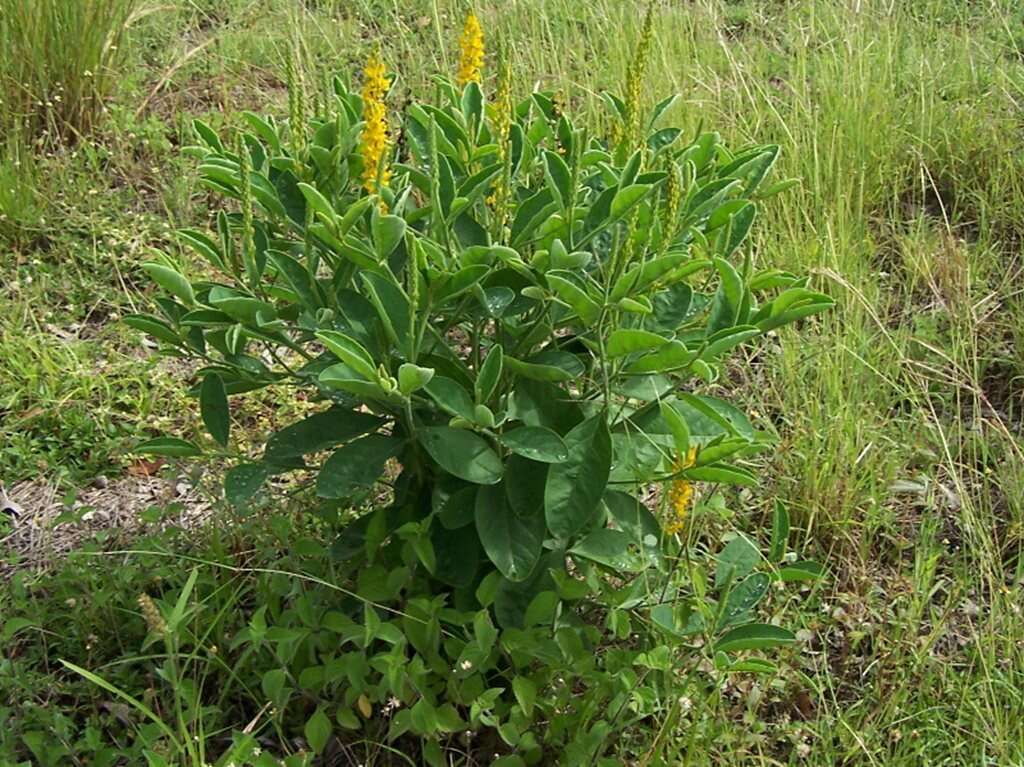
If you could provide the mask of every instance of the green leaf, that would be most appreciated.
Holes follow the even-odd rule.
[[[491,763],[492,767],[526,767],[527,763],[521,756],[514,754],[509,754],[500,757]]]
[[[719,630],[737,622],[742,622],[750,611],[760,602],[767,592],[770,584],[770,577],[764,573],[754,573],[737,584],[730,592],[717,626]]]
[[[501,443],[514,453],[533,460],[545,463],[555,463],[567,460],[569,455],[567,446],[562,438],[556,433],[547,428],[534,426],[523,426],[501,434]]]
[[[511,227],[511,241],[513,246],[526,236],[535,231],[537,224],[548,216],[555,207],[551,190],[545,187],[519,205]]]
[[[327,242],[346,259],[359,268],[370,271],[377,270],[380,266],[374,253],[370,251],[365,243],[353,235],[346,236],[343,240],[339,241],[328,232],[317,227],[321,225],[312,225],[309,231]]]
[[[227,472],[224,482],[225,496],[229,503],[236,507],[244,507],[258,491],[269,476],[270,472],[269,467],[262,463],[245,463],[234,467]]]
[[[470,204],[489,188],[489,182],[501,172],[501,163],[494,163],[483,168],[473,175],[461,182],[457,192],[457,196],[466,199]]]
[[[633,184],[621,189],[617,191],[611,203],[610,214],[612,220],[618,219],[626,213],[646,195],[652,187],[646,184]]]
[[[473,421],[477,424],[485,428],[489,429],[494,427],[496,423],[495,417],[493,411],[485,405],[478,404],[474,406],[474,417]]]
[[[217,285],[210,292],[208,302],[238,322],[253,326],[259,324],[260,319],[266,322],[276,319],[277,314],[273,304],[240,294]]]
[[[376,382],[368,381],[361,377],[351,368],[343,363],[338,363],[322,371],[318,377],[318,381],[324,386],[341,390],[355,395],[359,398],[384,402],[393,402],[398,393],[386,391]]]
[[[713,437],[723,434],[753,439],[755,434],[753,427],[744,413],[728,402],[709,396],[680,393],[677,408],[687,421],[692,434],[707,437]]]
[[[318,215],[322,218],[325,224],[332,228],[336,228],[337,220],[337,214],[330,202],[314,187],[304,182],[300,182],[296,185],[305,198],[306,202],[313,210]]]
[[[598,413],[575,427],[564,438],[570,454],[567,460],[550,466],[546,484],[544,505],[547,525],[552,534],[561,539],[570,539],[594,519],[608,480],[611,466],[612,450],[611,438],[604,413]]]
[[[501,480],[503,468],[500,458],[490,445],[480,435],[467,430],[448,427],[427,427],[420,430],[421,443],[429,455],[448,473],[472,483],[486,485],[495,484]]]
[[[568,392],[552,384],[525,379],[517,381],[510,399],[509,417],[529,425],[545,426],[562,435],[583,420],[581,409]]]
[[[545,175],[549,186],[563,211],[568,209],[572,203],[572,178],[569,168],[561,156],[555,152],[545,150],[544,154],[545,166]]]
[[[435,709],[425,698],[421,697],[411,708],[411,720],[414,732],[422,736],[431,735],[436,731],[438,724]]]
[[[215,440],[223,446],[227,446],[230,432],[230,411],[224,382],[218,373],[208,373],[204,378],[200,388],[200,409],[202,419],[208,431]]]
[[[672,433],[677,455],[684,457],[688,455],[690,447],[690,430],[686,421],[669,402],[662,400],[659,404],[660,413],[669,427]]]
[[[513,512],[507,501],[504,487],[499,484],[480,488],[477,494],[475,509],[476,530],[487,556],[505,577],[514,582],[524,581],[532,573],[541,555],[545,531],[544,518],[539,507],[536,513],[524,516]]]
[[[626,371],[633,374],[642,373],[661,373],[685,367],[694,361],[698,356],[696,351],[690,351],[681,340],[672,340],[659,349],[632,362],[627,366]]]
[[[528,717],[532,717],[537,695],[537,690],[535,685],[528,677],[518,676],[513,679],[512,685],[513,692],[518,703],[524,714]]]
[[[202,450],[192,443],[182,439],[170,437],[160,437],[143,442],[135,447],[134,452],[140,454],[157,455],[175,457],[193,457],[202,455]]]
[[[756,476],[748,470],[722,463],[707,465],[686,469],[683,473],[684,477],[691,480],[698,481],[752,486],[757,484],[758,480]]]
[[[701,353],[701,359],[707,361],[713,360],[719,356],[746,341],[761,334],[760,328],[752,326],[735,326],[721,331],[708,339],[707,345]]]
[[[513,512],[521,516],[532,516],[536,514],[543,514],[545,488],[549,464],[536,462],[519,455],[511,455],[506,462],[504,487]]]
[[[503,366],[503,348],[499,345],[495,345],[488,351],[475,382],[475,390],[477,401],[481,403],[486,403],[493,397],[500,382]]]
[[[636,329],[619,329],[611,332],[605,347],[606,354],[611,358],[620,357],[637,352],[660,348],[669,343],[669,339],[648,331]]]
[[[753,223],[756,213],[756,206],[748,202],[731,215],[728,228],[728,238],[722,251],[722,256],[727,258],[736,250],[746,237]]]
[[[528,361],[522,361],[509,356],[504,356],[504,364],[512,371],[524,378],[545,382],[562,382],[578,379],[585,371],[584,363],[575,355],[571,353],[557,350],[551,350],[536,355]]]
[[[786,290],[773,300],[762,306],[750,321],[764,332],[796,320],[805,317],[824,311],[834,306],[834,300],[827,295],[810,291],[797,285]]]
[[[192,121],[192,127],[197,136],[211,149],[219,153],[224,153],[224,148],[218,135],[212,128],[200,119],[197,118]]]
[[[778,574],[780,579],[785,582],[812,581],[821,579],[825,573],[824,569],[819,563],[812,561],[799,561],[780,569]]]
[[[742,660],[731,663],[726,670],[730,673],[775,673],[779,670],[776,665],[764,659],[752,658]]]
[[[284,669],[278,668],[273,668],[264,673],[261,679],[261,689],[267,699],[277,704],[283,704],[285,696],[285,686],[287,682],[287,673]]]
[[[386,422],[381,418],[371,414],[338,407],[334,407],[323,412],[314,414],[271,435],[267,441],[264,458],[270,462],[283,462],[314,452],[326,449],[379,429]]]
[[[600,305],[589,295],[585,288],[579,284],[580,280],[572,273],[562,270],[547,272],[546,278],[550,286],[557,294],[560,299],[570,306],[583,322],[589,324],[596,321],[600,313]]]
[[[609,516],[614,522],[616,528],[627,533],[638,552],[642,553],[648,565],[659,565],[664,559],[660,541],[662,534],[661,524],[650,510],[634,496],[623,492],[611,490],[605,493],[603,500]]]
[[[442,490],[444,484],[439,484],[434,487],[433,508],[443,527],[449,530],[458,529],[472,522],[474,515],[476,493],[479,488],[475,485],[463,485],[454,491]]]
[[[458,296],[474,286],[490,272],[490,267],[484,264],[473,264],[463,267],[446,279],[442,279],[437,286],[435,300],[438,305]]]
[[[225,271],[225,265],[223,257],[214,241],[205,234],[197,230],[183,229],[176,232],[177,238],[190,247],[217,269]]]
[[[431,542],[436,559],[434,576],[443,582],[460,589],[466,589],[474,584],[481,557],[481,544],[475,527],[469,523],[449,530],[442,519],[442,525],[431,525]],[[475,486],[471,486],[472,494],[462,494],[462,498],[468,501],[469,518],[466,522],[472,522],[475,511]]]
[[[761,557],[757,548],[744,535],[736,535],[726,546],[717,558],[717,566],[715,576],[715,587],[720,588],[729,582],[736,582],[750,573],[759,561]]]
[[[602,191],[593,202],[587,212],[584,222],[584,229],[586,233],[586,238],[592,236],[603,228],[607,224],[610,213],[612,200],[615,196],[617,189],[613,186]]]
[[[469,125],[474,125],[479,126],[482,117],[483,107],[483,95],[479,84],[471,80],[465,85],[462,96],[461,105],[463,115]]]
[[[719,331],[736,325],[744,293],[744,289],[741,277],[730,263],[720,258],[714,258],[714,264],[719,273],[721,280],[712,305],[711,313],[708,323],[708,334],[711,335]]]
[[[372,220],[372,232],[374,244],[377,254],[382,260],[388,258],[402,240],[406,231],[406,223],[404,219],[394,215],[381,215],[375,213]]]
[[[307,721],[304,728],[305,739],[315,754],[323,753],[332,732],[332,727],[329,719],[320,707],[316,711]]]
[[[191,285],[186,278],[175,270],[165,265],[153,262],[147,262],[142,265],[143,270],[161,287],[170,294],[178,298],[189,307],[195,304],[195,296]]]
[[[715,650],[722,652],[735,652],[753,649],[766,649],[796,643],[796,638],[793,633],[785,629],[768,624],[748,624],[731,630],[716,643]]]
[[[16,634],[26,629],[35,627],[37,625],[35,621],[24,617],[12,617],[5,622],[2,631],[0,631],[0,639],[6,642],[13,638]]]
[[[322,303],[317,294],[309,270],[288,254],[274,250],[268,250],[267,255],[278,271],[284,278],[306,308],[313,311],[321,307]]]
[[[711,443],[703,447],[697,457],[696,466],[702,466],[713,464],[718,464],[728,457],[737,454],[746,454],[760,450],[768,446],[763,443],[755,443],[743,437],[726,437],[717,438]]]
[[[323,331],[316,334],[318,339],[320,339],[335,356],[367,380],[376,382],[378,378],[377,369],[370,354],[356,339],[337,331]]]
[[[469,393],[455,380],[442,376],[435,376],[425,385],[425,390],[439,406],[450,414],[462,417],[469,421],[475,421],[475,412],[474,403]]]
[[[422,367],[409,363],[404,363],[399,368],[398,375],[399,389],[402,394],[407,396],[412,393],[422,388],[429,383],[434,376],[435,372],[433,368]]]
[[[372,272],[364,272],[360,276],[365,288],[366,296],[375,309],[390,340],[401,350],[405,351],[407,346],[410,311],[408,299],[400,287],[396,285],[391,276],[386,277]],[[411,358],[412,354],[407,354],[407,358]]]
[[[125,317],[123,321],[126,325],[149,335],[159,340],[178,347],[182,342],[177,332],[162,320],[150,315],[133,314]]]
[[[437,156],[437,165],[438,193],[437,202],[439,210],[444,220],[448,219],[455,196],[455,186],[454,177],[449,159],[443,153]]]
[[[545,553],[529,578],[521,582],[515,582],[496,574],[498,576],[494,593],[494,611],[498,624],[505,628],[522,628],[531,603],[544,591],[554,591],[555,583],[551,575],[551,570],[564,571],[565,551],[558,549]]]
[[[786,552],[790,528],[790,521],[786,507],[781,501],[777,500],[774,509],[772,535],[768,558],[771,563],[780,562]]]
[[[361,728],[361,724],[357,716],[351,709],[342,707],[336,711],[336,720],[341,727],[348,730],[357,730]],[[276,766],[276,759],[274,765]]]
[[[505,286],[500,286],[484,289],[477,285],[473,286],[473,291],[481,307],[492,317],[497,318],[502,316],[504,312],[511,304],[515,298],[515,293],[509,288]]]
[[[372,486],[382,474],[385,462],[401,448],[402,440],[390,436],[373,434],[354,441],[335,451],[326,461],[318,474],[316,486],[317,496],[324,498],[348,498],[360,491]]]
[[[621,573],[641,572],[646,565],[638,552],[638,548],[632,535],[624,531],[601,528],[590,533],[569,550],[570,554],[589,560]]]
[[[474,593],[475,598],[482,607],[487,608],[494,602],[496,594],[501,584],[507,582],[500,573],[495,570],[486,575],[480,582]]]

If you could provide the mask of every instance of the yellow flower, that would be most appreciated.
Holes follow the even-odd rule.
[[[460,41],[461,56],[457,79],[458,85],[463,86],[470,82],[480,83],[485,52],[483,31],[478,19],[471,10],[466,18]]]
[[[368,193],[378,192],[380,188],[386,186],[390,177],[390,168],[379,167],[390,146],[386,109],[384,98],[390,86],[384,65],[378,53],[374,52],[368,60],[364,72],[364,80],[362,92],[364,125],[361,140],[361,152],[364,164],[363,173],[363,185]]]
[[[694,494],[694,488],[691,482],[683,478],[678,478],[672,482],[668,492],[668,498],[670,518],[666,523],[664,527],[666,533],[672,535],[683,531]],[[674,470],[678,472],[690,467],[695,463],[697,452],[696,447],[691,447],[685,459],[681,457],[676,460]]]

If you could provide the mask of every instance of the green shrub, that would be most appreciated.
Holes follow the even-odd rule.
[[[342,525],[329,551],[350,597],[327,592],[262,606],[238,642],[272,650],[278,665],[263,677],[263,690],[284,718],[299,691],[322,702],[306,722],[307,739],[323,749],[333,726],[362,729],[365,719],[386,713],[386,736],[418,735],[426,762],[443,764],[442,744],[456,731],[494,728],[511,765],[556,754],[572,765],[604,753],[610,734],[655,713],[673,715],[665,694],[677,681],[673,648],[701,636],[700,649],[718,671],[771,669],[767,661],[733,658],[734,653],[793,642],[785,629],[753,622],[753,611],[774,580],[814,579],[816,565],[781,565],[788,523],[780,505],[768,554],[740,535],[719,554],[692,550],[679,538],[698,483],[754,486],[758,477],[742,460],[770,445],[735,405],[694,391],[719,379],[728,353],[775,328],[826,309],[832,302],[791,273],[757,271],[744,244],[760,200],[788,185],[763,186],[779,148],[759,145],[731,151],[710,131],[689,139],[678,129],[657,127],[672,98],[641,119],[637,92],[643,66],[634,63],[626,101],[606,96],[616,127],[610,140],[576,126],[557,96],[539,91],[514,104],[507,73],[490,105],[472,72],[462,88],[439,78],[434,103],[413,102],[402,114],[400,143],[393,149],[384,103],[389,81],[374,55],[360,96],[336,78],[328,103],[313,115],[302,87],[293,87],[287,123],[246,113],[247,128],[229,139],[196,122],[201,182],[239,205],[218,214],[215,234],[184,230],[180,237],[207,265],[193,278],[171,257],[144,266],[166,294],[157,300],[161,315],[135,315],[126,321],[156,338],[166,353],[203,361],[196,393],[215,451],[232,456],[229,397],[266,387],[319,404],[315,413],[269,436],[260,457],[242,460],[225,477],[226,498],[244,508],[272,477],[294,472],[314,482],[321,519]],[[205,449],[181,439],[162,436],[139,447],[141,451],[192,457]],[[661,521],[639,497],[651,485],[666,486]]]

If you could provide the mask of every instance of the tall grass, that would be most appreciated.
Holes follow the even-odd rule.
[[[104,102],[117,84],[117,66],[121,59],[122,37],[137,5],[137,0],[0,0],[0,49],[4,54],[0,59],[0,92],[7,131],[11,124],[19,124],[31,135],[47,134],[54,139],[75,140],[91,131],[104,107]]]
[[[17,246],[24,241],[32,228],[39,225],[42,207],[38,196],[36,159],[24,140],[17,126],[11,126],[0,142],[0,241]]]

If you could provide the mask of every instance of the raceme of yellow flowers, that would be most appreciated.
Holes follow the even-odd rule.
[[[694,495],[694,489],[691,482],[683,478],[678,478],[672,482],[668,492],[669,518],[664,525],[665,532],[671,535],[679,533],[683,530]],[[695,463],[697,451],[695,447],[691,447],[685,459],[681,457],[677,460],[674,468],[677,472],[690,467]]]
[[[362,93],[364,126],[361,138],[361,153],[363,160],[363,187],[369,194],[377,193],[388,184],[392,172],[385,161],[391,142],[387,120],[385,97],[391,84],[379,52],[375,51],[369,58],[364,69],[364,79]],[[472,82],[481,83],[485,52],[483,31],[477,16],[471,10],[466,18],[460,41],[461,52],[457,80],[460,86]]]
[[[485,54],[483,30],[476,15],[471,11],[466,18],[460,42],[461,55],[457,79],[458,85],[463,86],[470,82],[480,83]]]
[[[364,81],[362,90],[364,127],[362,132],[361,151],[364,166],[363,171],[363,185],[368,193],[375,193],[388,184],[391,171],[382,161],[390,147],[390,138],[388,129],[386,107],[384,99],[390,86],[390,81],[386,76],[386,70],[378,52],[374,52],[368,60],[364,70]]]

